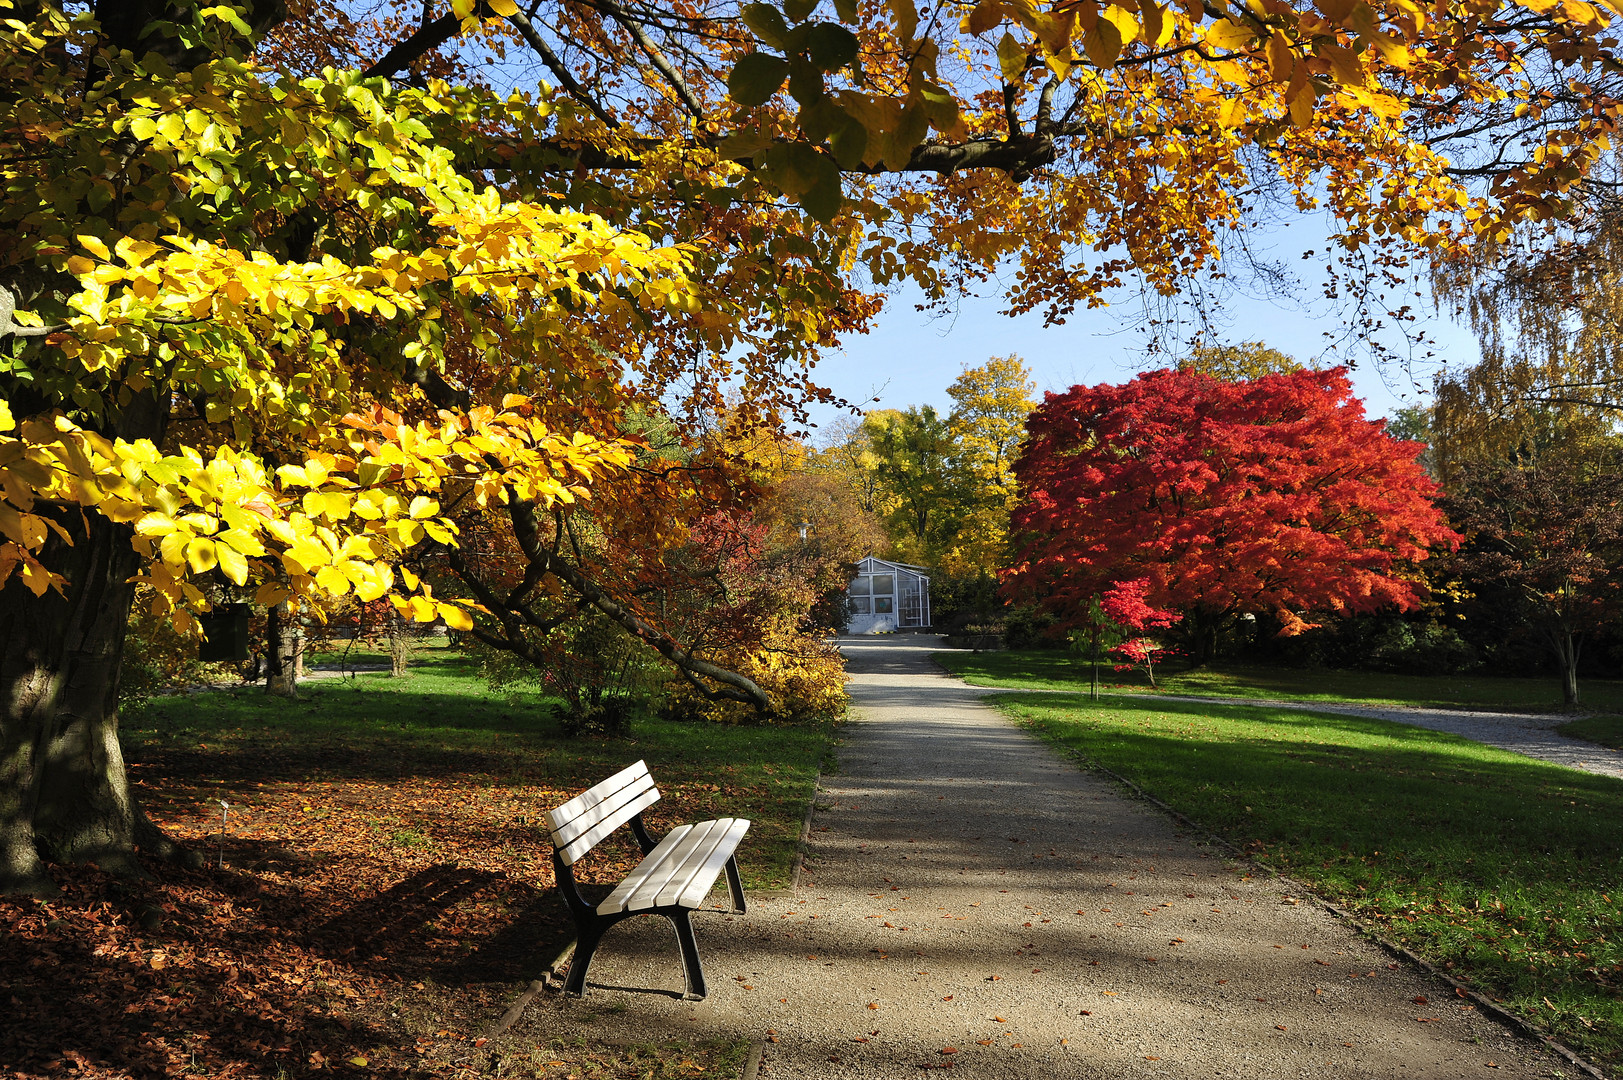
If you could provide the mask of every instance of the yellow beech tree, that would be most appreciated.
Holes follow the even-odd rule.
[[[1013,265],[1009,307],[1059,318],[1132,272],[1163,291],[1210,264],[1265,190],[1336,215],[1340,250],[1378,274],[1418,249],[1444,257],[1529,219],[1558,215],[1606,149],[1617,117],[1612,3],[1455,1],[989,0],[922,8],[912,1],[410,0],[363,20],[320,0],[201,4],[185,0],[0,0],[0,344],[0,889],[47,888],[42,860],[86,860],[134,873],[135,851],[174,852],[143,820],[123,776],[114,703],[125,615],[138,583],[181,625],[215,598],[248,594],[266,605],[350,592],[501,637],[538,591],[564,589],[634,633],[712,692],[770,706],[757,686],[689,651],[626,591],[571,556],[571,508],[607,492],[639,510],[650,552],[679,549],[685,529],[633,494],[677,482],[681,497],[728,499],[725,462],[704,479],[647,469],[626,410],[657,400],[683,429],[731,398],[765,424],[821,395],[807,376],[817,352],[872,318],[878,290],[911,278],[933,299]],[[457,546],[459,522],[489,511],[523,557],[524,570],[501,590]],[[460,564],[458,597],[394,567],[428,550]],[[525,71],[546,81],[527,95],[496,88],[482,71]]]
[[[994,572],[1006,562],[1009,514],[1018,500],[1012,465],[1025,434],[1025,420],[1037,403],[1033,399],[1036,389],[1027,366],[1018,356],[995,357],[976,367],[965,369],[946,391],[955,404],[947,422],[966,481],[968,506],[956,538],[941,560],[942,568],[952,573]]]

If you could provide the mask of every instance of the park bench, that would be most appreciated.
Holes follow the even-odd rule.
[[[636,915],[662,915],[672,922],[682,955],[688,1000],[703,1000],[707,991],[689,915],[700,907],[722,871],[726,871],[734,914],[747,910],[734,852],[751,824],[747,819],[724,818],[676,827],[656,844],[643,824],[641,813],[661,797],[644,762],[640,761],[545,814],[554,847],[553,860],[557,884],[577,924],[577,942],[564,989],[567,994],[583,995],[588,967],[605,930],[617,922]],[[644,859],[596,906],[583,899],[573,873],[576,862],[628,821]]]

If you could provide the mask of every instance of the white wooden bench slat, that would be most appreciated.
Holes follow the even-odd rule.
[[[637,798],[652,792],[656,800],[659,796],[658,790],[650,781],[633,783],[605,796],[603,801],[589,807],[572,819],[560,825],[554,832],[554,843],[558,846],[567,846],[594,826],[610,817]],[[629,818],[621,818],[621,823]]]
[[[625,910],[627,900],[644,879],[642,871],[646,867],[652,870],[669,859],[684,837],[693,829],[693,825],[683,825],[672,829],[667,835],[644,859],[595,909],[600,914],[610,914]]]
[[[568,844],[558,849],[560,856],[566,865],[571,865],[617,829],[660,798],[658,790],[650,788],[621,806]]]
[[[673,879],[672,889],[660,891],[658,904],[674,904],[681,907],[695,909],[701,906],[723,869],[728,859],[732,856],[750,825],[748,819],[722,819],[718,824],[726,822],[725,830],[721,830],[716,843],[698,866],[694,867],[679,892],[673,888],[680,879]],[[668,891],[672,894],[667,898]]]
[[[600,800],[588,806],[569,820],[559,823],[554,830],[554,843],[560,845],[566,845],[625,804],[648,791],[658,792],[650,777],[643,777],[615,791],[600,793]]]
[[[672,830],[626,878],[597,909],[601,915],[616,911],[643,910],[652,906],[652,896],[689,855],[695,845],[702,843],[709,831],[709,822],[701,822]]]
[[[640,761],[545,814],[547,824],[556,845],[565,844],[601,818],[594,818],[572,833],[567,831],[573,823],[620,796],[629,798],[654,784],[644,761]]]
[[[732,818],[695,823],[693,832],[689,834],[679,859],[672,859],[656,873],[645,878],[628,903],[627,910],[645,910],[658,906],[670,906],[681,889],[686,886],[724,836]]]

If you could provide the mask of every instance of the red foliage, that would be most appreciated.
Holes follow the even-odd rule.
[[[1009,595],[1036,600],[1068,624],[1113,580],[1144,579],[1140,600],[1208,619],[1243,612],[1274,614],[1289,634],[1307,628],[1303,613],[1413,608],[1424,592],[1406,565],[1425,559],[1431,548],[1459,543],[1432,502],[1438,490],[1415,461],[1421,446],[1389,438],[1381,421],[1366,420],[1343,368],[1269,375],[1232,383],[1191,372],[1153,371],[1122,385],[1079,386],[1045,399],[1028,420],[1028,441],[1015,469],[1023,499],[1013,516],[1019,556],[1003,577]]]
[[[1101,608],[1108,617],[1124,628],[1138,631],[1163,628],[1171,625],[1182,619],[1178,613],[1153,607],[1145,598],[1151,583],[1147,577],[1118,582],[1101,596]]]

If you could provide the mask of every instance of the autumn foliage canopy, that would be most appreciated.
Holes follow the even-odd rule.
[[[1437,491],[1415,460],[1420,447],[1388,437],[1383,422],[1366,420],[1343,369],[1301,371],[1230,383],[1195,373],[1156,370],[1122,385],[1079,386],[1047,397],[1028,421],[1028,441],[1015,469],[1023,497],[1012,518],[1019,556],[1005,575],[1005,588],[1015,596],[1033,599],[1066,622],[1114,582],[1145,579],[1144,600],[1208,624],[1239,613],[1273,614],[1286,634],[1306,630],[1311,612],[1352,613],[1413,606],[1423,597],[1421,584],[1405,571],[1435,548],[1458,543],[1432,501]]]

